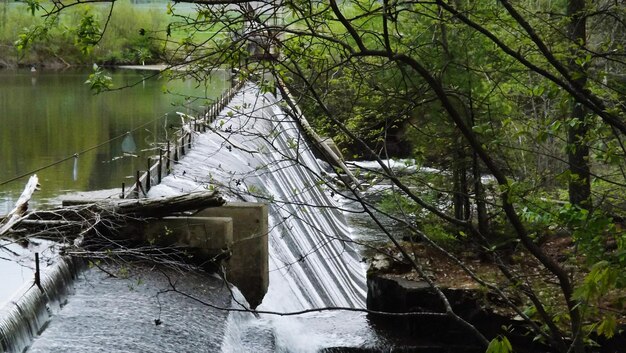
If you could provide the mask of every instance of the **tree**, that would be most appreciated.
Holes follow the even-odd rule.
[[[590,208],[591,186],[591,180],[589,160],[589,150],[586,140],[588,133],[589,126],[585,120],[586,114],[586,109],[581,105],[573,101],[572,108],[572,120],[569,125],[568,134],[568,161],[570,165],[571,177],[569,184],[569,198],[571,203],[586,208]],[[568,2],[567,12],[567,16],[571,19],[567,30],[569,39],[573,45],[578,45],[581,49],[586,47],[587,41],[585,8],[586,6],[584,1],[573,0]],[[568,65],[570,70],[577,77],[573,79],[573,83],[584,90],[587,80],[586,78],[587,74],[581,56],[577,54],[578,49],[573,49],[572,57],[569,61]]]
[[[184,65],[198,75],[224,65],[238,68],[241,77],[252,77],[258,69],[272,72],[280,89],[296,94],[293,111],[298,103],[318,128],[353,150],[376,160],[382,171],[378,176],[392,184],[399,195],[392,196],[420,211],[418,216],[404,214],[396,218],[431,246],[454,260],[482,286],[496,292],[527,323],[534,334],[559,352],[583,352],[592,333],[607,334],[608,313],[600,313],[591,305],[612,290],[624,288],[624,234],[616,231],[616,220],[625,210],[602,202],[624,192],[624,149],[622,140],[626,130],[622,100],[623,84],[607,78],[623,69],[619,40],[602,30],[589,34],[585,25],[591,15],[603,14],[602,20],[623,27],[623,5],[611,2],[601,3],[595,12],[582,1],[556,2],[548,4],[512,3],[506,0],[464,3],[439,0],[432,2],[390,1],[311,1],[257,2],[252,10],[248,1],[198,1],[194,15],[177,14],[175,6],[169,8],[176,21],[167,26],[163,56],[171,66]],[[493,284],[479,277],[452,253],[433,241],[424,224],[452,226],[459,241],[490,257],[533,313],[532,317]],[[399,129],[413,145],[412,154],[443,169],[440,180],[425,182],[400,176],[383,160],[389,156],[389,142]],[[581,249],[570,258],[586,276],[572,276],[564,262],[545,252],[540,242],[548,236],[547,228],[566,230]],[[534,283],[511,262],[511,252],[521,252],[533,260],[555,284]],[[444,304],[448,301],[435,283],[429,280],[418,260],[380,224],[383,231],[424,280],[434,287]],[[446,314],[462,323],[487,346],[487,338],[449,309]],[[362,199],[357,188],[346,185],[372,215],[379,206]],[[568,184],[568,200],[561,200],[559,183],[563,180]],[[442,200],[425,197],[425,187],[438,191]],[[610,285],[597,290],[602,273],[611,278]],[[493,180],[487,191],[482,185],[484,173]],[[604,196],[592,195],[592,178]],[[76,3],[68,3],[49,10],[50,15]],[[611,66],[611,72],[599,70],[600,65]],[[440,207],[452,201],[453,211]],[[606,245],[614,241],[617,251]]]

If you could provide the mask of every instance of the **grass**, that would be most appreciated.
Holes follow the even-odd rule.
[[[167,28],[170,21],[164,4],[154,6],[132,5],[128,0],[116,2],[109,22],[104,33],[95,46],[88,50],[81,50],[76,29],[85,15],[92,15],[103,30],[111,5],[100,4],[76,6],[65,10],[56,22],[51,25],[42,17],[44,11],[36,11],[33,16],[25,4],[10,3],[0,4],[0,62],[0,66],[10,66],[46,63],[89,64],[95,62],[117,64],[147,63],[159,61],[159,54],[162,50]],[[27,49],[20,52],[15,44],[23,34],[43,26],[47,29],[30,42]]]

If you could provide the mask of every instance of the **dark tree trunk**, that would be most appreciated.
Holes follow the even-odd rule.
[[[481,170],[480,165],[477,154],[473,152],[473,169],[475,200],[477,216],[478,226],[479,232],[485,237],[489,238],[489,226],[488,217],[485,200],[485,194],[484,189],[481,178]]]
[[[458,133],[454,132],[454,136],[456,145],[452,154],[453,190],[453,201],[454,217],[459,220],[467,220],[470,216],[470,201],[468,195],[467,166],[465,148],[462,137]],[[440,21],[440,40],[443,51],[443,55],[442,59],[446,64],[454,60],[454,56],[449,47],[446,23],[443,17],[443,9],[439,8]],[[441,84],[445,85],[445,80],[447,73],[445,69],[441,74]],[[459,100],[459,105],[464,106],[463,102]]]
[[[460,141],[453,156],[453,205],[455,218],[461,220],[467,220],[470,215],[470,201],[468,195],[468,190],[467,169],[465,153]]]
[[[567,150],[570,173],[569,190],[569,199],[571,203],[580,207],[588,209],[591,207],[591,190],[589,156],[589,148],[586,139],[589,130],[589,126],[585,121],[586,109],[580,104],[574,102],[572,105],[571,116],[572,122],[569,126],[568,131],[568,146]],[[568,34],[572,45],[578,47],[583,47],[586,43],[586,18],[584,13],[585,7],[585,0],[570,0],[568,3],[567,13],[570,19],[568,27]],[[587,77],[586,68],[576,62],[580,49],[576,48],[572,50],[572,57],[569,62],[569,67],[575,78],[575,84],[582,88],[586,85]]]

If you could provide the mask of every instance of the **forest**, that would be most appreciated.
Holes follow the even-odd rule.
[[[497,337],[488,337],[452,310],[437,278],[423,261],[428,256],[444,259],[474,286],[497,296],[508,314],[525,323],[529,337],[556,352],[612,351],[602,345],[623,333],[626,322],[626,146],[626,106],[623,98],[626,88],[626,7],[621,1],[549,0],[343,0],[306,1],[182,0],[196,6],[179,9],[178,1],[167,6],[165,19],[149,23],[124,19],[136,41],[128,44],[129,62],[160,62],[174,67],[183,65],[199,79],[217,68],[232,68],[241,80],[257,77],[260,70],[271,73],[275,80],[262,82],[266,91],[290,91],[296,104],[318,132],[335,140],[347,160],[375,160],[379,166],[356,176],[364,183],[344,185],[374,218],[383,213],[405,228],[408,235],[400,240],[381,222],[380,234],[388,236],[388,246],[378,249],[412,271],[415,277],[430,284],[445,305],[445,314],[464,325],[491,352],[509,352],[517,349],[508,338],[506,328]],[[98,1],[85,6],[81,1],[45,2],[26,0],[20,11],[41,21],[18,34],[14,44],[18,54],[38,46],[50,48],[51,32],[60,30],[67,39],[48,55],[63,57],[69,48],[102,63],[112,62],[101,52],[110,34],[116,20],[125,14],[114,12],[118,2]],[[394,186],[375,201],[363,199],[358,191],[385,181]],[[112,89],[105,73],[98,68],[89,79],[95,90]],[[387,160],[400,158],[407,172],[398,173]],[[482,270],[472,265],[475,259],[490,266]],[[72,20],[62,19],[64,15],[77,16]]]

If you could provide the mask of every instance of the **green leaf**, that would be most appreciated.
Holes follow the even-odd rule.
[[[94,16],[87,11],[83,15],[79,24],[75,31],[76,38],[75,39],[75,43],[82,53],[86,55],[90,54],[93,49],[93,46],[97,44],[101,38],[101,30],[99,26],[98,22]]]
[[[26,0],[27,8],[32,13],[30,14],[34,16],[36,11],[41,9],[41,6],[38,0]]]
[[[596,330],[599,335],[603,335],[609,339],[613,337],[616,331],[617,327],[617,321],[614,315],[608,315],[601,321]]]
[[[109,89],[113,86],[112,82],[112,78],[104,73],[101,68],[94,64],[93,69],[94,67],[94,73],[90,74],[88,78],[84,83],[90,85],[90,89],[91,89],[97,93],[101,93],[101,92]]]
[[[512,346],[511,345],[508,339],[504,336],[498,336],[491,341],[486,351],[486,353],[509,353],[513,352]]]

